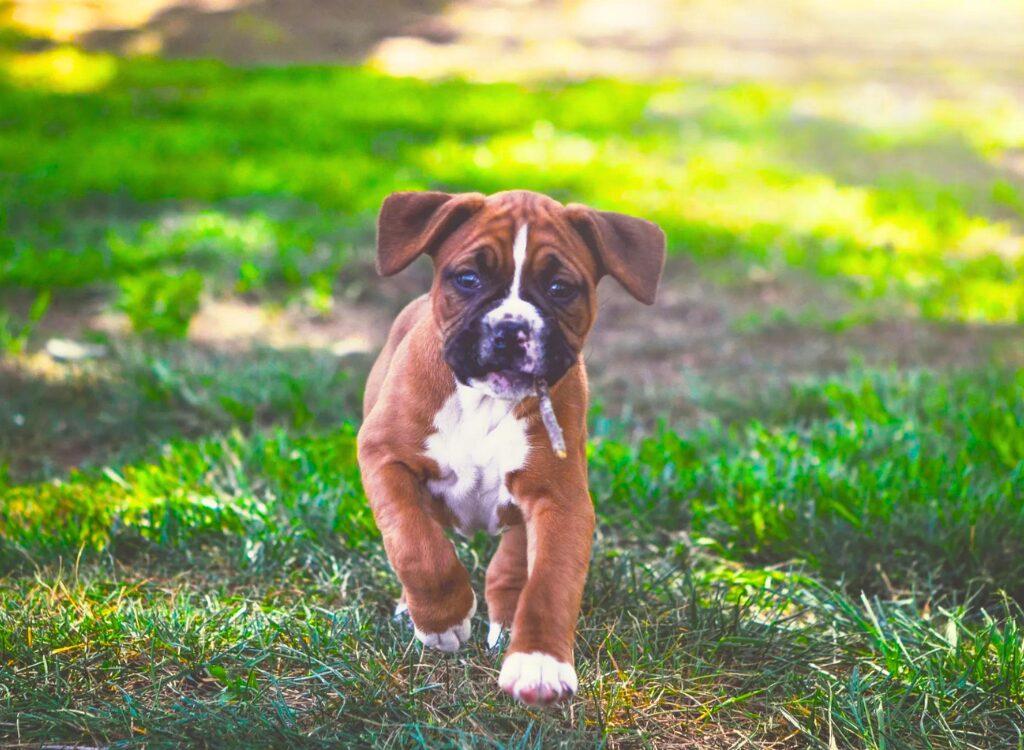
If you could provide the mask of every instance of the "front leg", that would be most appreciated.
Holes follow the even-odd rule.
[[[476,599],[470,585],[468,573],[458,559],[452,543],[445,535],[442,526],[425,510],[429,497],[425,487],[408,467],[397,461],[377,460],[361,452],[360,458],[364,487],[382,535],[387,556],[403,587],[403,599],[413,622],[416,636],[424,645],[449,652],[455,651],[469,639],[471,619],[476,609]]]
[[[517,498],[524,507],[528,547],[528,580],[520,595],[513,623],[510,644],[498,682],[504,691],[527,704],[548,704],[569,696],[577,691],[577,679],[573,664],[574,633],[589,563],[595,520],[594,511],[584,481],[560,497],[543,494],[531,498],[526,491]]]

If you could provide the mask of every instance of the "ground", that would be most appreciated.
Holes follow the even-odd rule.
[[[1018,747],[1024,727],[1024,233],[1024,102],[1014,62],[1024,48],[1016,6],[973,3],[971,14],[943,4],[642,2],[617,21],[609,2],[393,2],[326,13],[302,2],[69,4],[77,13],[47,14],[47,3],[12,3],[0,46],[0,744],[112,746],[741,747]],[[395,312],[430,284],[428,261],[386,281],[373,274],[373,216],[383,196],[396,189],[495,190],[520,186],[657,220],[668,233],[670,256],[657,304],[646,308],[604,281],[598,323],[586,352],[592,383],[590,471],[599,525],[576,651],[581,694],[562,709],[528,711],[496,690],[500,655],[485,651],[483,618],[467,651],[453,657],[425,653],[391,613],[397,590],[360,488],[354,453],[362,380]],[[493,539],[459,543],[478,592]],[[290,65],[244,68],[203,58],[234,60],[349,62],[349,67]],[[168,58],[112,57],[108,52],[162,51]]]

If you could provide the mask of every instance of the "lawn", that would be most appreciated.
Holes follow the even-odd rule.
[[[1024,180],[1012,166],[1024,147],[1024,108],[1013,98],[934,98],[912,116],[884,118],[885,107],[852,108],[835,90],[804,84],[713,84],[705,81],[491,84],[394,78],[364,67],[235,68],[221,63],[112,58],[67,47],[28,52],[11,39],[0,60],[0,745],[341,747],[1024,748]],[[656,219],[668,232],[671,259],[663,297],[675,305],[701,279],[700,303],[720,317],[722,334],[687,366],[672,358],[698,320],[671,317],[680,306],[637,312],[674,329],[654,347],[597,333],[590,469],[599,526],[576,650],[581,692],[568,706],[536,712],[511,703],[496,688],[500,656],[485,651],[480,617],[469,649],[453,657],[422,652],[404,623],[390,619],[396,588],[360,487],[354,452],[361,388],[373,352],[333,350],[331,336],[376,311],[384,320],[424,286],[425,267],[386,285],[372,276],[374,212],[389,191],[424,188],[491,191],[516,186]],[[284,336],[202,337],[225,309],[244,311],[269,327],[302,319]],[[69,363],[46,352],[55,335],[103,345],[106,355]],[[459,546],[478,592],[494,541],[481,536]],[[793,353],[836,345],[845,355],[829,368]],[[664,371],[649,387],[622,386],[623,372]],[[933,349],[905,356],[923,338]]]

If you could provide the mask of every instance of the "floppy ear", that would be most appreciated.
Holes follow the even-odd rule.
[[[377,270],[383,276],[390,276],[402,270],[422,253],[433,255],[448,236],[471,215],[482,207],[486,197],[478,193],[451,194],[440,192],[395,192],[386,198],[379,213],[377,229]]]
[[[653,304],[659,279],[663,269],[666,249],[665,234],[656,224],[639,218],[613,212],[598,211],[580,204],[570,204],[565,207],[569,221],[594,253],[599,262],[601,274],[610,274],[635,298],[645,304]]]

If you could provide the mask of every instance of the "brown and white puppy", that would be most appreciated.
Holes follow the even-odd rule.
[[[424,253],[433,259],[435,271],[431,292],[412,301],[399,315],[367,382],[358,452],[363,481],[391,564],[404,588],[398,611],[407,609],[420,642],[443,651],[455,651],[468,640],[477,600],[445,528],[468,534],[480,529],[503,536],[486,573],[485,595],[490,623],[488,643],[493,648],[507,627],[512,633],[498,682],[505,691],[527,704],[551,703],[577,691],[573,662],[574,632],[589,561],[595,517],[587,482],[586,442],[587,382],[581,350],[596,316],[596,284],[605,274],[613,276],[638,300],[651,305],[664,262],[665,236],[655,224],[629,216],[560,203],[536,192],[511,191],[493,195],[414,192],[393,194],[386,199],[379,215],[377,267],[382,276],[394,275]],[[548,381],[555,413],[564,433],[568,457],[557,458],[541,420],[534,388],[537,377]]]

